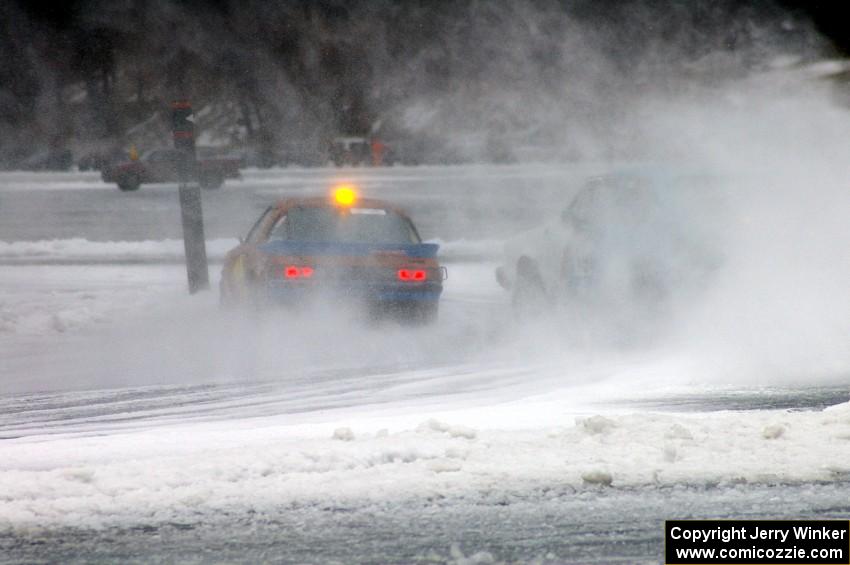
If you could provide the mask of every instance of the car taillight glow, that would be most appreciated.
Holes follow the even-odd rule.
[[[400,269],[397,274],[399,280],[407,282],[419,282],[427,280],[427,272],[424,270]]]
[[[308,278],[312,277],[314,273],[314,268],[307,266],[299,266],[289,265],[284,267],[283,271],[283,275],[288,279]]]

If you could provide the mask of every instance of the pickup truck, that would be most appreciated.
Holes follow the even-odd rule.
[[[179,181],[179,165],[181,156],[179,151],[174,149],[156,149],[148,152],[137,160],[127,160],[111,164],[102,170],[101,175],[104,182],[116,184],[121,191],[135,191],[143,184]],[[189,177],[193,180],[197,180],[202,187],[208,189],[216,189],[222,186],[226,178],[239,178],[240,159],[214,157],[208,158],[198,157],[195,169]]]

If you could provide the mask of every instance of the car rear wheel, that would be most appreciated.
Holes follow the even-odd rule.
[[[118,187],[121,191],[134,191],[139,189],[141,183],[138,175],[134,173],[128,173],[119,179],[117,183]]]
[[[530,319],[540,317],[549,309],[549,302],[537,264],[527,256],[523,256],[518,260],[515,280],[512,295],[512,306],[516,316],[523,319]]]

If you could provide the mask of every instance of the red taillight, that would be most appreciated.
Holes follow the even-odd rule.
[[[424,270],[400,269],[397,274],[399,280],[403,281],[408,282],[412,281],[419,282],[427,280],[427,272]]]
[[[284,277],[288,279],[307,278],[313,277],[314,272],[314,268],[307,266],[298,266],[291,265],[284,267],[283,272]]]

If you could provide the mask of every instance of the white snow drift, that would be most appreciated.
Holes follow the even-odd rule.
[[[354,418],[339,414],[317,425],[287,426],[285,418],[182,425],[97,437],[34,437],[0,442],[0,527],[20,529],[61,525],[86,527],[194,519],[201,515],[239,515],[248,511],[272,514],[282,508],[309,506],[328,508],[391,503],[407,499],[462,499],[467,502],[491,502],[549,489],[635,488],[671,485],[766,484],[847,480],[850,472],[850,403],[817,412],[769,412],[680,415],[645,414],[565,416],[558,426],[530,430],[510,429],[510,414],[520,406],[489,407],[487,421],[504,416],[502,429],[475,429],[481,411],[445,413],[444,420],[426,419],[411,427],[408,422],[425,414],[400,418]],[[522,411],[535,410],[534,402],[522,403]]]

